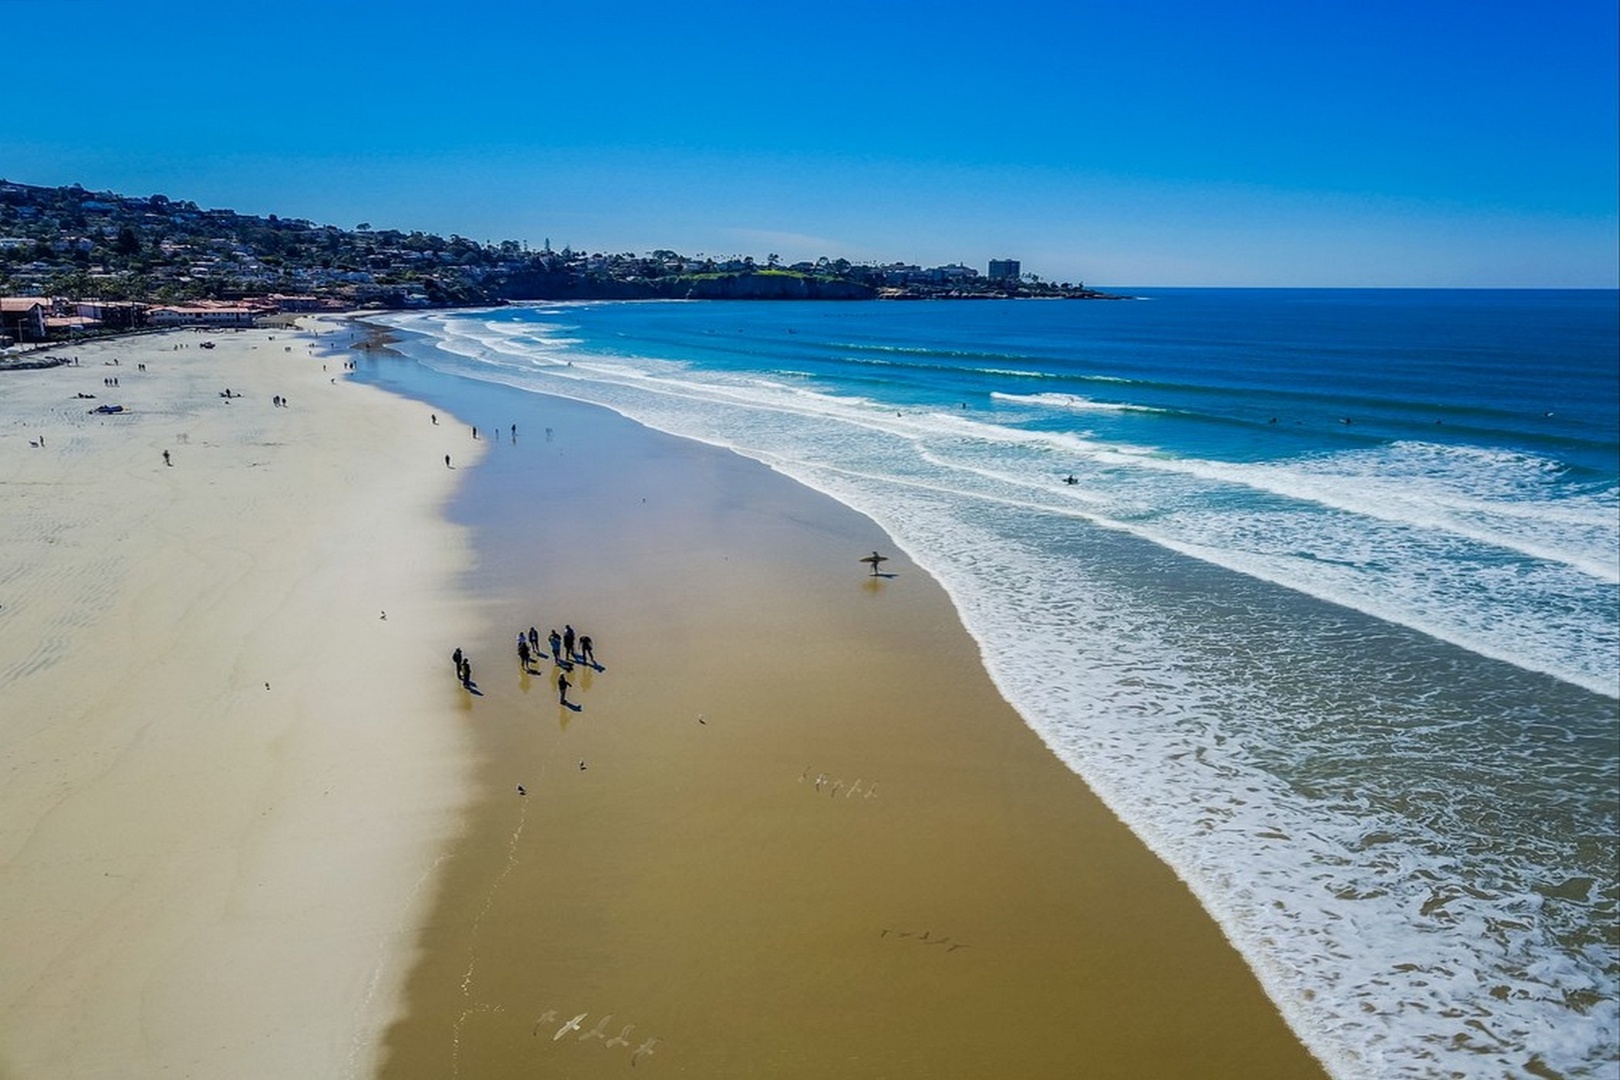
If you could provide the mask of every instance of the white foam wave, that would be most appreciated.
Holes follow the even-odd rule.
[[[1040,406],[1076,411],[1129,412],[1160,413],[1166,411],[1155,407],[1123,403],[1101,402],[1071,394],[1045,393],[1029,395],[1017,395],[994,391],[989,395],[992,399],[1016,404]]]

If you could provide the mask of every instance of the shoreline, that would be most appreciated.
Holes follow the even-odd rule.
[[[179,1070],[214,1076],[367,1075],[394,1002],[432,876],[466,800],[467,747],[436,699],[440,641],[474,617],[452,588],[468,539],[439,514],[455,478],[433,468],[445,436],[416,404],[339,378],[341,359],[316,356],[311,337],[275,328],[215,335],[216,349],[197,350],[195,333],[131,336],[75,348],[83,366],[7,372],[0,407],[0,449],[13,463],[0,485],[0,716],[0,953],[0,1075],[84,1077]],[[117,417],[89,414],[101,402],[127,406]],[[397,467],[417,455],[423,469]]]
[[[595,406],[486,384],[449,385],[379,364],[373,376],[400,394],[450,393],[464,415],[516,417],[523,436],[493,448],[451,511],[475,535],[477,569],[467,582],[490,618],[475,650],[505,658],[514,628],[570,620],[595,635],[607,669],[580,686],[584,713],[563,715],[542,676],[520,677],[515,656],[498,661],[470,708],[481,743],[481,796],[447,867],[402,1021],[391,1030],[382,1076],[501,1075],[541,1066],[586,1076],[621,1068],[638,1044],[601,1051],[622,1025],[661,1040],[650,1063],[704,1075],[808,1074],[839,1066],[861,1075],[1211,1075],[1324,1075],[1192,893],[1041,742],[990,683],[975,645],[940,586],[901,556],[884,567],[896,577],[865,581],[856,554],[892,544],[870,520],[756,463],[714,447],[662,435]],[[584,1010],[582,1028],[545,1039],[545,1033]],[[584,1051],[572,1046],[606,1015],[612,1019]],[[1083,1055],[1052,1032],[1084,1029]]]

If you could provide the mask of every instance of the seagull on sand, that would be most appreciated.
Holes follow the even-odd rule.
[[[580,1028],[582,1021],[589,1013],[582,1013],[577,1015],[561,1027],[553,1037],[553,1041],[559,1040],[563,1035]]]

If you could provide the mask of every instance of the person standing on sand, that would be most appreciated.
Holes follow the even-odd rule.
[[[537,629],[532,625],[528,630],[527,634],[532,654],[539,654],[539,637]]]
[[[565,624],[564,633],[562,638],[565,657],[571,661],[574,659],[575,632],[571,625]]]
[[[559,704],[565,706],[569,704],[567,700],[567,692],[571,685],[566,676],[566,672],[559,672],[557,685],[559,692]]]
[[[450,455],[446,454],[444,460],[447,468],[452,468]]]
[[[461,663],[461,680],[464,687],[470,690],[472,685],[470,660],[464,657]]]
[[[593,668],[597,667],[594,655],[592,638],[588,635],[582,635],[579,639],[579,654],[582,661]]]
[[[526,672],[529,670],[531,654],[527,640],[524,636],[519,634],[517,648],[522,669]]]
[[[550,632],[548,639],[554,661],[560,663],[564,660],[561,654],[561,640],[560,636],[554,628]]]
[[[166,466],[172,466],[170,451],[166,450],[161,451],[163,459]]]
[[[453,666],[459,678],[463,659],[463,652],[461,648],[457,646],[452,655]]]

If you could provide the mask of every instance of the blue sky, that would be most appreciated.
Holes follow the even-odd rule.
[[[1620,287],[1617,19],[1614,0],[1430,2],[1129,2],[720,4],[535,2],[206,4],[88,0],[0,0],[11,63],[0,149],[0,177],[178,198],[259,213],[608,251],[646,250],[966,263],[1011,256],[1045,278],[1102,284]]]

